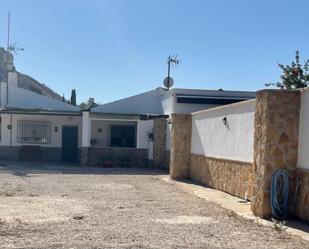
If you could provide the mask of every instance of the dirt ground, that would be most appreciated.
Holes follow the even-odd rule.
[[[280,230],[270,227],[265,227],[248,220],[241,218],[211,202],[206,201],[182,190],[160,179],[165,172],[136,169],[109,169],[54,166],[24,165],[9,165],[0,167],[0,248],[76,248],[80,249],[93,248],[204,248],[212,249],[219,248],[289,248],[309,249],[309,243],[302,240],[298,237],[293,237]]]

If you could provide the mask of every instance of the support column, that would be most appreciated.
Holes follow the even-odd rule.
[[[156,167],[164,168],[166,167],[165,162],[165,151],[166,131],[166,122],[167,122],[165,118],[158,118],[154,119],[154,138],[153,153],[154,151],[153,160],[153,166]]]
[[[192,118],[191,114],[172,114],[171,141],[170,171],[170,175],[172,179],[180,179],[189,178],[190,173],[189,170],[191,162],[191,136],[192,122]]]
[[[89,111],[84,111],[82,117],[82,139],[81,158],[81,165],[86,166],[88,165],[88,149],[90,146],[91,127],[91,124],[90,115]]]
[[[271,216],[270,195],[271,176],[275,170],[280,168],[287,170],[292,174],[297,165],[298,153],[298,136],[299,124],[300,102],[300,94],[298,91],[276,90],[262,90],[257,93],[256,100],[255,123],[254,141],[253,186],[252,211],[259,217],[267,218]]]

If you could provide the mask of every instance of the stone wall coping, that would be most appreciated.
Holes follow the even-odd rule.
[[[170,118],[166,119],[167,120],[171,120],[172,118],[171,117],[176,116],[189,116],[193,113],[172,113],[171,116]]]
[[[299,89],[300,92],[305,92],[309,91],[309,87],[307,87]]]
[[[297,167],[296,170],[304,172],[309,173],[309,169],[308,169]]]
[[[271,92],[284,92],[295,93],[299,93],[299,92],[303,90],[301,89],[289,90],[285,89],[263,89],[256,92],[256,93]]]
[[[249,164],[251,164],[250,166],[252,165],[253,167],[253,162],[243,161],[231,159],[221,158],[208,156],[201,154],[191,153],[191,155],[200,156],[211,159],[221,161],[228,162],[226,161],[231,162],[232,162],[240,164],[245,164],[243,165],[249,166]]]
[[[225,105],[220,106],[211,108],[198,111],[191,113],[191,115],[196,115],[209,112],[214,112],[212,111],[219,110],[228,109],[234,107],[245,105],[253,103],[257,102],[256,101],[256,99],[249,99],[251,100],[247,100],[231,104]]]

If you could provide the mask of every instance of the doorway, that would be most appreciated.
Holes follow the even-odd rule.
[[[77,162],[78,142],[78,127],[72,126],[63,126],[62,129],[62,161],[65,162]]]

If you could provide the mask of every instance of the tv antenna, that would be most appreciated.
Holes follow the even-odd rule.
[[[17,47],[16,44],[17,43],[11,43],[10,40],[10,34],[11,18],[11,14],[9,10],[8,15],[8,19],[7,36],[7,51],[12,53],[17,54],[18,51],[24,51],[24,48]]]
[[[163,83],[164,85],[168,90],[173,86],[174,82],[173,78],[171,76],[170,78],[170,73],[171,65],[177,66],[181,61],[182,60],[178,59],[178,56],[176,55],[170,55],[168,58],[167,62],[168,66],[168,76],[164,79]]]

